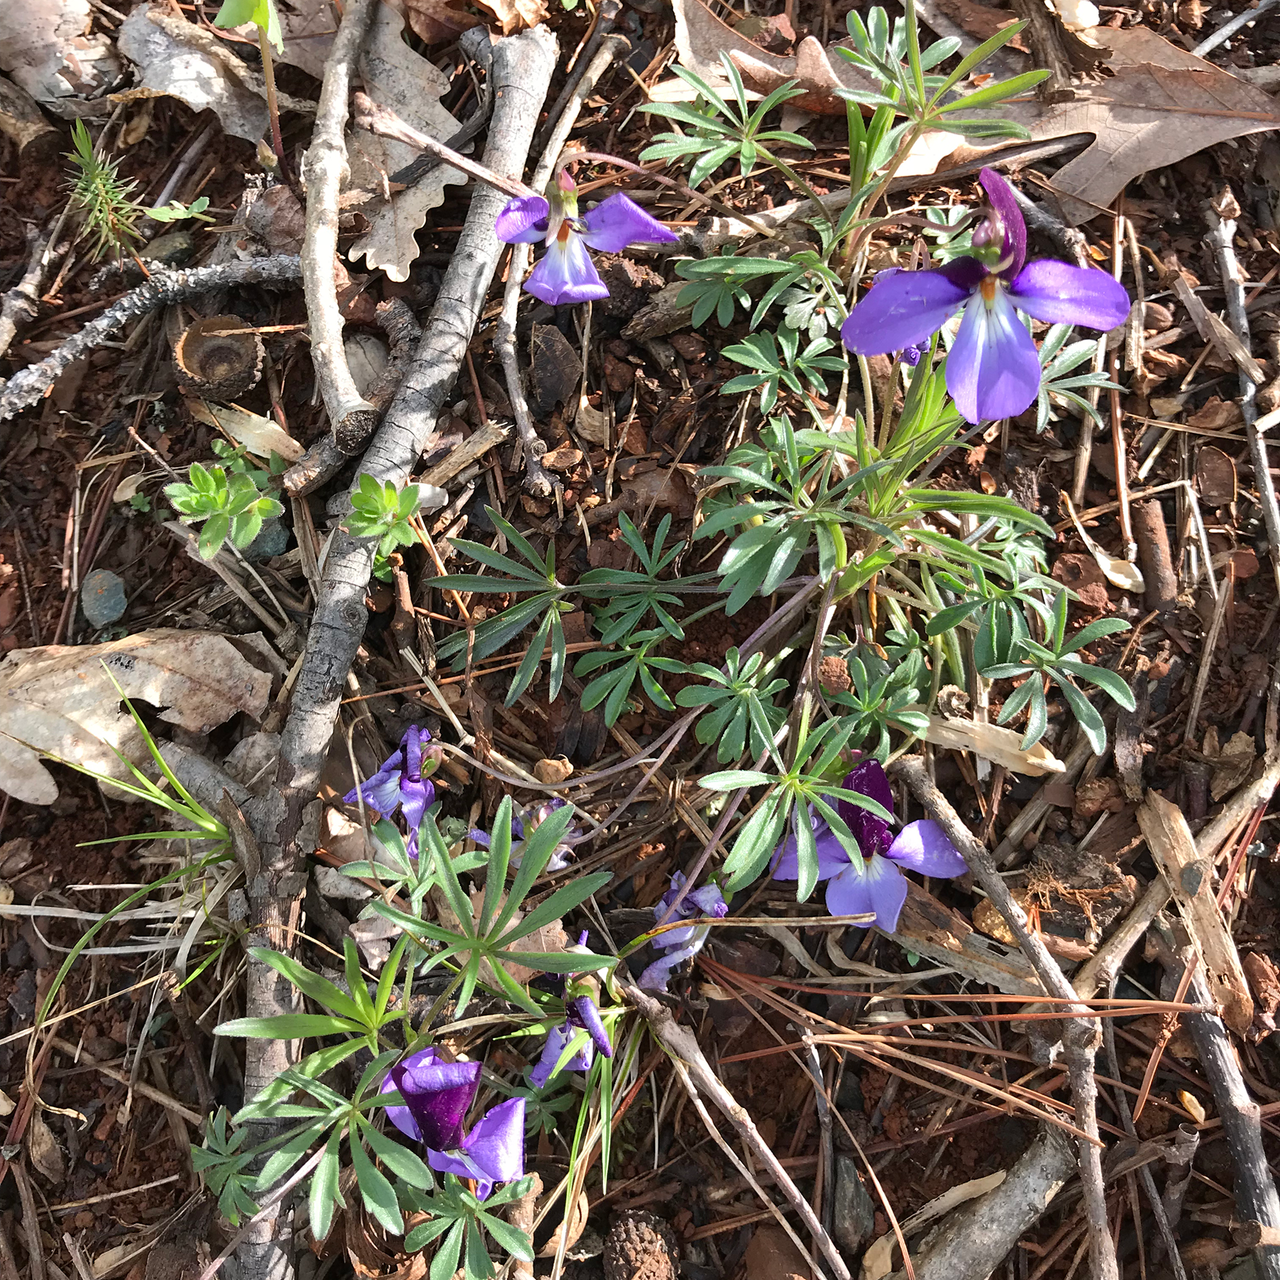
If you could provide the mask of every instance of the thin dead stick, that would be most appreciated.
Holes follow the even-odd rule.
[[[36,318],[42,281],[47,261],[47,252],[50,241],[31,229],[28,234],[31,255],[27,269],[19,283],[7,291],[0,302],[0,357],[6,353],[20,325],[30,324]]]
[[[434,156],[439,160],[487,185],[515,198],[535,196],[538,192],[517,179],[505,176],[482,164],[472,160],[426,134],[422,133],[406,123],[393,111],[379,104],[362,92],[357,91],[353,96],[355,112],[354,123],[357,128],[400,142]]]
[[[159,307],[220,288],[238,289],[253,283],[271,288],[288,288],[296,283],[302,270],[297,256],[278,255],[182,271],[156,271],[144,285],[134,290],[41,361],[17,372],[0,391],[0,421],[4,421],[40,400],[53,383],[71,363],[101,343],[115,336],[127,322],[145,315]]]
[[[26,1238],[28,1255],[28,1274],[31,1280],[45,1280],[46,1272],[39,1223],[38,1208],[24,1160],[18,1160],[10,1165],[19,1194],[22,1211],[22,1226]]]
[[[1095,1280],[1119,1280],[1115,1247],[1109,1234],[1096,1105],[1097,1089],[1093,1063],[1101,1031],[1038,935],[1028,931],[1025,914],[1012,897],[989,852],[966,827],[951,804],[928,775],[921,756],[900,758],[892,767],[963,856],[975,878],[1008,925],[1047,993],[1074,1002],[1063,1010],[1063,1039],[1077,1127],[1089,1138],[1076,1144],[1090,1244],[1091,1272]]]
[[[537,434],[524,391],[517,360],[516,323],[522,286],[531,254],[531,245],[513,244],[501,311],[496,325],[495,344],[498,351],[522,449],[526,490],[535,497],[548,498],[554,490],[553,482],[540,461],[547,447]],[[583,103],[619,52],[618,40],[610,39],[597,51],[578,82],[553,130],[532,177],[532,186],[539,190],[546,186]]]
[[[1186,1280],[1186,1274],[1161,1197],[1149,1164],[1143,1164],[1138,1172],[1148,1199],[1149,1205],[1176,1280]],[[1105,1019],[1102,1025],[1108,1063],[1113,1079],[1118,1080],[1122,1078],[1116,1045],[1114,1019]],[[1138,1139],[1132,1112],[1123,1088],[1113,1089],[1113,1097],[1126,1131],[1132,1139]],[[1110,980],[1109,989],[1111,997],[1115,997],[1117,976],[1113,975]]]
[[[1250,329],[1245,303],[1243,278],[1234,249],[1234,238],[1239,207],[1228,186],[1211,203],[1209,214],[1210,230],[1206,240],[1216,253],[1223,282],[1228,320],[1235,335],[1248,351],[1250,347]],[[1268,538],[1275,580],[1280,589],[1280,505],[1271,473],[1265,439],[1257,427],[1256,385],[1242,368],[1238,375],[1241,409],[1244,419],[1250,459]]]
[[[1195,1043],[1197,1054],[1215,1099],[1235,1171],[1234,1193],[1238,1219],[1247,1223],[1259,1223],[1264,1228],[1280,1228],[1280,1200],[1263,1145],[1260,1108],[1248,1092],[1227,1027],[1216,1014],[1190,1013],[1182,1015]],[[1280,1280],[1280,1246],[1260,1243],[1251,1251],[1259,1280]],[[1173,944],[1172,935],[1158,922],[1156,926],[1164,944],[1161,957],[1170,983],[1177,980],[1187,960]],[[1189,992],[1193,1002],[1212,1007],[1212,997],[1201,965],[1193,959]]]
[[[1203,646],[1200,664],[1193,690],[1183,741],[1187,745],[1193,741],[1196,732],[1201,705],[1214,664],[1214,653],[1232,592],[1223,590],[1217,599],[1210,627]]]
[[[261,845],[263,873],[286,876],[298,865],[308,841],[303,830],[304,812],[316,796],[337,712],[368,616],[364,597],[373,562],[374,541],[336,532],[325,561],[323,581],[283,733],[275,788],[245,807]],[[474,191],[467,220],[413,360],[364,458],[362,469],[379,481],[402,485],[431,440],[484,305],[501,250],[493,225],[507,197],[486,186]],[[494,113],[485,154],[486,164],[496,171],[521,172],[554,65],[555,39],[543,26],[501,40],[493,50]]]
[[[371,20],[375,0],[347,0],[340,27],[327,60],[311,144],[302,161],[302,172],[306,188],[306,211],[301,266],[311,338],[312,365],[334,437],[344,452],[355,453],[376,427],[379,411],[358,392],[349,367],[343,341],[344,321],[337,303],[335,267],[338,237],[338,199],[347,164],[344,136],[352,71]]]
[[[781,1163],[759,1133],[749,1115],[720,1081],[691,1033],[676,1023],[670,1013],[660,1002],[628,983],[621,983],[622,994],[644,1017],[655,1037],[666,1051],[685,1087],[712,1135],[729,1155],[735,1165],[768,1204],[772,1204],[735,1154],[719,1135],[718,1128],[700,1104],[697,1089],[703,1091],[730,1122],[762,1166],[766,1169],[814,1239],[838,1280],[851,1280],[850,1272],[840,1252]],[[785,1220],[778,1215],[790,1235],[796,1235]]]

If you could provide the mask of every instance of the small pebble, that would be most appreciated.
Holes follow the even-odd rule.
[[[82,586],[80,604],[86,620],[94,627],[101,628],[117,621],[123,616],[127,606],[124,584],[121,578],[108,570],[96,570],[87,575]]]
[[[246,559],[253,562],[265,560],[284,553],[288,548],[291,537],[291,530],[278,519],[266,520],[257,536],[244,549],[243,553]]]

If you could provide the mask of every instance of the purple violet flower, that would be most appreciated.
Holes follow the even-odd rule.
[[[1033,403],[1040,388],[1041,370],[1037,349],[1017,310],[1047,323],[1068,323],[1106,331],[1122,323],[1130,310],[1129,294],[1110,274],[1049,259],[1026,263],[1026,227],[1011,186],[1001,175],[985,167],[978,176],[990,200],[991,211],[973,234],[974,253],[929,270],[880,272],[866,296],[855,306],[840,331],[845,345],[855,354],[867,356],[897,351],[925,342],[963,307],[964,315],[946,363],[946,384],[961,415],[971,423],[1017,416]]]
[[[434,802],[435,794],[434,786],[423,773],[430,774],[439,765],[439,748],[429,748],[424,753],[423,744],[430,741],[430,732],[412,725],[402,737],[400,746],[380,767],[376,774],[360,783],[342,798],[345,804],[357,804],[362,796],[364,805],[383,818],[392,818],[398,806],[404,815],[408,828],[408,852],[413,859],[418,856],[417,842],[419,826],[428,807]]]
[[[529,1075],[529,1084],[536,1089],[543,1089],[554,1074],[561,1057],[577,1030],[586,1030],[591,1041],[564,1064],[563,1071],[588,1072],[597,1049],[603,1057],[609,1058],[613,1056],[612,1044],[600,1016],[598,1008],[589,993],[568,997],[565,1002],[565,1022],[549,1031],[539,1060]]]
[[[613,1056],[612,1045],[594,1000],[584,984],[575,984],[566,976],[558,979],[560,993],[565,1004],[565,1021],[549,1031],[538,1062],[530,1073],[529,1082],[536,1089],[543,1089],[555,1072],[561,1057],[577,1030],[586,1030],[591,1041],[564,1064],[563,1070],[581,1072],[589,1071],[596,1049],[607,1059]],[[586,945],[588,933],[584,930],[579,937],[576,949],[587,954]]]
[[[925,819],[910,823],[892,840],[889,826],[882,819],[847,801],[836,799],[834,805],[856,839],[862,856],[851,855],[822,818],[813,820],[819,867],[818,881],[827,880],[826,905],[832,916],[875,914],[874,926],[893,933],[908,892],[902,868],[932,876],[949,878],[963,875],[968,869],[964,859],[935,821]],[[860,792],[893,812],[893,795],[883,768],[874,758],[858,764],[844,779],[843,789]],[[772,878],[778,880],[799,879],[797,842],[794,833],[780,847]]]
[[[687,927],[668,929],[653,939],[653,947],[669,953],[647,966],[637,982],[641,989],[666,993],[670,973],[686,960],[691,958],[701,950],[710,931],[709,926],[693,924]],[[722,918],[728,914],[728,906],[717,884],[709,884],[688,893],[681,901],[672,920],[693,920],[707,917]],[[685,885],[686,877],[678,871],[671,876],[671,887],[653,909],[655,921],[661,921]]]
[[[496,220],[495,233],[505,243],[531,243],[544,239],[549,249],[525,281],[524,289],[547,304],[578,303],[610,296],[586,249],[617,253],[634,242],[671,243],[679,237],[620,192],[578,217],[576,187],[568,173],[561,169],[557,183],[548,189],[548,199],[541,196],[516,197],[507,204]]]
[[[551,814],[565,805],[565,800],[555,798],[534,806],[529,806],[513,814],[511,822],[512,834],[512,847],[509,861],[512,867],[519,868],[526,844],[540,824]],[[578,834],[576,826],[570,825],[566,830],[564,837],[554,848],[545,868],[544,872],[557,872],[563,870],[569,865],[573,847],[573,840]],[[477,829],[472,829],[467,834],[479,846],[486,849],[491,848],[491,835]]]
[[[404,1134],[427,1148],[427,1164],[437,1171],[475,1180],[477,1200],[487,1199],[495,1183],[518,1180],[524,1174],[524,1098],[513,1098],[492,1108],[464,1135],[464,1118],[475,1097],[481,1073],[480,1062],[446,1063],[435,1048],[428,1047],[392,1066],[380,1090],[384,1093],[398,1090],[406,1105],[386,1107],[387,1117]]]

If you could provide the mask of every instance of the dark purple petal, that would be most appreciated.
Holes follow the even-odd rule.
[[[1131,305],[1127,290],[1107,272],[1097,269],[1075,267],[1059,261],[1046,259],[1028,263],[1010,285],[1010,297],[1015,307],[1046,323],[1068,323],[1105,331],[1115,328],[1126,319]]]
[[[853,863],[841,875],[829,881],[826,892],[826,904],[830,914],[838,916],[874,913],[876,926],[888,932],[894,931],[907,893],[907,882],[895,865],[883,857],[874,856],[861,865]]]
[[[1036,346],[1002,288],[996,285],[989,305],[979,292],[966,307],[960,329],[946,363],[946,383],[958,411],[970,424],[1016,416],[1035,401],[1040,386],[1041,370]]]
[[[400,796],[402,811],[410,832],[416,832],[428,807],[434,802],[434,786],[429,780],[421,779],[415,783],[406,780],[400,787]]]
[[[449,1150],[461,1143],[464,1118],[477,1092],[481,1071],[480,1062],[445,1063],[434,1048],[428,1048],[393,1066],[388,1076],[393,1088],[399,1091],[417,1128],[417,1136],[431,1150]],[[392,1115],[392,1121],[406,1133],[411,1132]],[[388,1108],[389,1113],[400,1108]]]
[[[915,367],[925,352],[923,346],[915,345],[909,345],[901,350],[898,354],[901,362],[911,367]]]
[[[499,214],[495,224],[495,233],[498,239],[508,243],[531,243],[544,239],[549,227],[550,208],[547,200],[540,195],[513,198]]]
[[[586,246],[578,234],[570,232],[567,236],[552,243],[524,284],[525,291],[551,305],[599,300],[609,296],[608,291],[590,259]]]
[[[1004,239],[1000,274],[1010,280],[1022,269],[1026,253],[1026,233],[1025,222],[1012,187],[1002,175],[988,167],[980,171],[979,180],[987,194],[991,207],[999,219]]]
[[[837,809],[855,837],[864,858],[884,852],[890,844],[890,827],[884,820],[846,800],[837,800]],[[844,779],[844,788],[864,795],[880,804],[891,815],[894,811],[893,795],[886,774],[877,760],[868,759],[855,766]]]
[[[586,244],[597,251],[616,253],[633,243],[672,243],[680,238],[662,223],[654,218],[624,194],[618,192],[587,212],[581,219],[584,229],[581,235]]]
[[[405,752],[405,776],[412,781],[416,781],[421,778],[422,768],[421,732],[417,726],[411,726],[406,732],[402,740],[401,744]],[[426,734],[428,741],[430,735]]]
[[[959,259],[945,268],[927,271],[898,271],[882,273],[870,290],[853,309],[841,328],[841,337],[848,350],[860,355],[886,354],[925,342],[961,307],[975,286],[963,283],[964,271],[955,270],[959,263],[969,262],[979,269],[978,280],[986,272],[974,259]]]
[[[968,869],[965,860],[936,822],[927,819],[909,823],[896,837],[885,856],[903,867],[930,876],[948,878],[964,875]]]
[[[569,1020],[587,1031],[596,1049],[606,1058],[611,1058],[613,1053],[611,1041],[600,1017],[599,1010],[591,997],[583,995],[572,999],[569,1003]]]

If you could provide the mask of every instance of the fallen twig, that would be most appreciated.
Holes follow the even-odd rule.
[[[657,1000],[628,983],[621,983],[622,994],[644,1017],[655,1037],[667,1052],[691,1099],[701,1112],[702,1108],[694,1085],[705,1093],[730,1122],[756,1158],[772,1178],[814,1239],[838,1280],[851,1280],[849,1269],[835,1243],[826,1232],[812,1209],[774,1153],[758,1132],[750,1116],[721,1082],[690,1031],[678,1025],[668,1010]],[[754,1180],[729,1147],[719,1137],[713,1121],[704,1116],[710,1131],[744,1176],[754,1185]],[[779,1213],[779,1220],[794,1240],[795,1232]],[[773,1203],[756,1188],[768,1205]]]
[[[1247,350],[1250,346],[1250,331],[1245,302],[1244,282],[1233,247],[1239,207],[1229,187],[1225,188],[1211,204],[1209,214],[1210,230],[1206,240],[1217,256],[1225,294],[1227,315],[1232,331]],[[1257,428],[1256,384],[1242,368],[1238,375],[1241,409],[1244,419],[1250,459],[1268,538],[1275,581],[1280,589],[1280,511],[1264,438]],[[1253,10],[1250,15],[1256,18],[1258,11]]]
[[[1213,1013],[1189,1013],[1182,1015],[1196,1045],[1197,1055],[1214,1097],[1235,1170],[1234,1192],[1238,1218],[1247,1223],[1258,1223],[1263,1230],[1257,1233],[1260,1240],[1268,1230],[1280,1229],[1280,1201],[1263,1146],[1260,1108],[1248,1093],[1226,1025]],[[1165,944],[1161,949],[1169,983],[1179,983],[1189,958],[1181,953],[1167,928],[1158,922],[1156,926]],[[1259,1243],[1251,1249],[1259,1280],[1280,1280],[1280,1246]],[[1188,993],[1194,1003],[1212,1007],[1212,996],[1200,964],[1194,960]]]
[[[343,340],[344,321],[337,303],[335,267],[339,225],[338,204],[342,179],[348,168],[344,137],[352,72],[372,16],[375,0],[348,0],[339,30],[327,60],[311,143],[301,162],[306,191],[306,215],[301,260],[315,376],[335,440],[342,452],[355,455],[376,426],[379,411],[357,391],[347,360]]]
[[[303,659],[294,686],[290,712],[284,728],[275,788],[246,807],[261,845],[263,869],[275,877],[289,875],[303,853],[303,811],[314,800],[345,683],[368,617],[363,597],[372,568],[375,545],[372,539],[357,539],[340,530],[333,537]],[[414,359],[366,454],[362,470],[379,480],[402,485],[430,441],[485,301],[501,248],[493,228],[506,196],[483,185],[474,192],[467,220]],[[555,38],[542,26],[503,40],[494,48],[494,113],[484,160],[491,169],[507,173],[520,172],[554,65]]]
[[[1097,1089],[1093,1062],[1100,1037],[1097,1021],[1077,998],[1073,988],[1039,936],[1028,931],[1025,915],[997,870],[989,850],[979,843],[929,776],[921,756],[899,759],[891,770],[905,780],[910,790],[960,851],[978,883],[1005,920],[1048,994],[1071,1001],[1063,1010],[1063,1041],[1077,1125],[1089,1138],[1077,1144],[1093,1280],[1118,1280],[1117,1259],[1108,1226],[1096,1106]]]
[[[156,271],[144,285],[134,290],[41,361],[17,372],[0,391],[0,421],[4,421],[38,401],[67,367],[91,349],[114,336],[126,323],[160,307],[219,288],[236,288],[254,284],[280,289],[296,283],[302,273],[298,256],[278,255],[214,266],[175,271]]]
[[[31,254],[27,269],[19,283],[8,290],[0,301],[0,355],[4,355],[17,332],[19,326],[31,323],[36,317],[43,276],[47,262],[50,239],[40,236],[33,229],[28,231],[28,242],[31,247]]]

